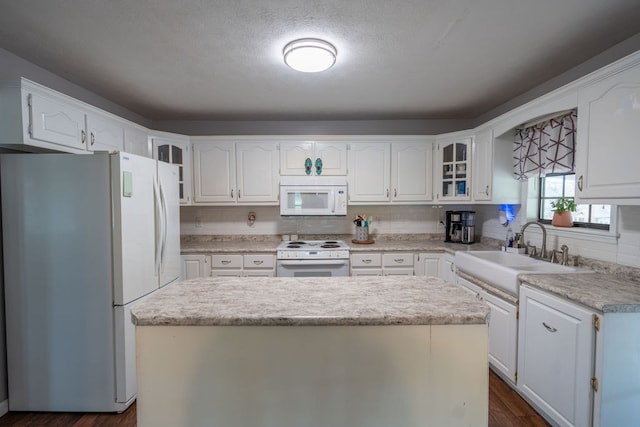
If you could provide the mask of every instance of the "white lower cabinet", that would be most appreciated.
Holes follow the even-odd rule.
[[[382,253],[352,253],[350,256],[350,276],[382,276]]]
[[[210,260],[210,256],[197,254],[181,255],[182,266],[181,275],[182,280],[186,280],[201,277],[207,277],[211,275]]]
[[[517,315],[518,310],[517,306],[508,302],[489,293],[483,292],[482,298],[489,306],[491,311],[490,315],[489,338],[489,362],[507,378],[515,383],[516,379],[517,343],[518,324]]]
[[[517,340],[518,331],[517,306],[488,292],[479,286],[457,275],[455,279],[458,285],[464,289],[476,295],[476,297],[485,301],[491,310],[489,324],[489,362],[493,368],[499,371],[503,377],[515,384],[516,380]]]
[[[351,276],[391,276],[395,275],[410,276],[414,275],[414,253],[390,252],[387,253],[375,252],[369,253],[352,253],[350,257],[350,272]]]
[[[592,421],[592,407],[593,393],[591,380],[594,372],[595,329],[593,325],[595,313],[558,297],[521,285],[520,292],[520,322],[518,340],[518,375],[517,388],[557,426],[590,426]]]
[[[440,272],[439,277],[440,277],[452,283],[455,283],[455,275],[456,277],[455,269],[455,265],[454,258],[453,254],[445,253],[440,257]]]
[[[239,277],[242,275],[243,265],[243,255],[239,254],[215,254],[211,256],[211,276],[230,276]]]
[[[247,255],[246,253],[243,257],[243,276],[252,277],[275,277],[275,256],[270,254],[253,254]]]
[[[251,277],[275,277],[275,255],[271,254],[215,254],[211,256],[211,276]]]
[[[414,263],[415,275],[422,276],[441,277],[441,264],[442,254],[438,253],[415,253],[414,256]]]
[[[414,265],[415,275],[438,277],[446,280],[452,283],[455,283],[455,267],[453,255],[448,253],[416,253],[414,256]]]
[[[413,253],[400,253],[394,252],[392,253],[386,253],[382,255],[382,272],[384,276],[414,276],[414,257]]]

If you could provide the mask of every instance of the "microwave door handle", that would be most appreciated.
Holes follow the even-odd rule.
[[[334,190],[330,190],[329,194],[330,202],[330,210],[332,214],[335,213],[335,195]]]

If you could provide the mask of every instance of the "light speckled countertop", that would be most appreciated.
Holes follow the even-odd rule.
[[[134,321],[137,325],[257,325],[263,326],[284,325],[383,325],[480,324],[488,322],[489,307],[463,290],[439,278],[395,276],[391,277],[354,277],[310,278],[303,280],[296,278],[236,278],[216,277],[193,279],[170,285],[134,306],[132,310]]]
[[[519,276],[522,281],[535,287],[604,313],[611,312],[640,312],[640,283],[632,280],[625,280],[609,274],[595,273],[591,274],[523,274]]]
[[[323,239],[342,240],[346,242],[352,252],[399,252],[403,251],[410,252],[444,252],[453,253],[460,250],[492,250],[497,249],[496,243],[475,243],[470,245],[457,243],[445,243],[441,235],[422,235],[417,237],[408,236],[404,238],[383,236],[376,238],[374,244],[361,244],[351,243],[352,236],[333,236],[329,237],[323,236],[301,236],[299,240],[318,240]],[[249,235],[238,239],[207,239],[207,236],[185,236],[181,241],[181,254],[190,254],[233,253],[276,253],[276,247],[282,242],[276,237],[270,238],[263,236],[256,236],[252,239]]]

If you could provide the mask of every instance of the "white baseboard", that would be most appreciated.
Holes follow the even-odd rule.
[[[0,417],[8,413],[9,408],[8,405],[8,399],[3,400],[5,401],[0,402]]]

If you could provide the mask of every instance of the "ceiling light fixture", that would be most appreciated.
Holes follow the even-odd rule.
[[[311,73],[324,71],[332,67],[336,63],[337,50],[333,45],[323,40],[308,38],[293,41],[287,44],[283,50],[284,62],[290,67],[295,70],[303,72]]]

